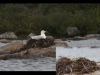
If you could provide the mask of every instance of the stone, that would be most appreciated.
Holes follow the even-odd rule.
[[[53,42],[55,42],[55,46],[67,47],[68,47],[67,43],[63,41],[57,40],[55,41]]]
[[[0,38],[6,39],[10,39],[8,38],[13,39],[17,38],[17,36],[13,33],[15,32],[6,32],[2,34],[1,33]]]
[[[0,47],[0,53],[7,53],[7,52],[11,52],[11,51],[19,51],[21,47],[22,48],[25,45],[22,42],[19,41],[11,42],[10,44]],[[2,51],[3,51],[3,52]],[[6,51],[7,51],[7,52]]]
[[[75,40],[87,40],[87,38],[85,37],[76,36],[72,39]]]
[[[48,38],[54,41],[55,39],[51,36],[46,36],[46,38]]]
[[[19,59],[24,58],[34,58],[47,57],[54,57],[55,59],[56,55],[56,47],[54,46],[50,46],[52,47],[44,48],[31,48],[24,51],[22,51],[18,53],[19,52],[13,53],[4,54],[0,55],[0,59],[7,60],[5,59],[16,58],[21,58]]]
[[[22,59],[26,58],[24,59],[29,58],[33,58],[48,57],[52,57],[56,58],[56,48],[57,46],[61,46],[68,47],[67,43],[63,41],[57,41],[57,40],[53,42],[56,44],[48,47],[38,48],[30,48],[20,51],[19,50],[26,45],[22,44],[24,43],[18,41],[14,42],[11,43],[5,46],[0,47],[0,59],[7,60],[5,59],[16,58],[21,59],[22,57]]]
[[[85,36],[83,37],[89,38],[93,38],[100,37],[100,34],[88,34]]]
[[[35,36],[35,34],[33,33],[31,33],[27,36]]]
[[[3,43],[10,43],[11,41],[12,40],[0,39],[0,42]]]
[[[75,36],[80,35],[80,32],[77,27],[71,27],[67,28],[68,37],[69,36]]]

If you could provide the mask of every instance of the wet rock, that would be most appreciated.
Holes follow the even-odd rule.
[[[0,42],[3,43],[10,43],[11,41],[12,40],[0,39]]]
[[[0,53],[0,59],[4,59],[5,60],[11,58],[34,58],[47,56],[48,57],[56,57],[56,47],[54,41],[51,40],[47,38],[45,39],[38,39],[40,40],[31,39],[26,43],[28,44],[23,45],[21,42],[17,42],[17,46],[16,47],[16,43],[12,43],[0,48],[1,52]],[[22,44],[22,46],[20,45]]]
[[[56,55],[56,47],[59,46],[67,46],[68,48],[68,45],[63,41],[54,41],[50,39],[46,38],[47,39],[40,39],[38,40],[32,39],[27,42],[27,44],[23,44],[22,42],[16,41],[18,42],[13,42],[5,46],[1,47],[0,48],[0,59],[7,60],[5,59],[16,58],[20,58],[18,59],[25,58],[32,58],[47,57],[54,57],[55,59]]]
[[[20,49],[21,48],[25,45],[21,42],[17,41],[15,42],[11,42],[10,44],[0,47],[0,53],[2,54],[3,53],[7,53],[8,51],[8,53],[12,51],[12,52],[15,51],[19,51]]]
[[[60,39],[63,41],[67,41],[67,39],[65,38]]]
[[[85,37],[76,36],[72,39],[75,40],[87,40],[87,38]]]
[[[0,38],[6,39],[10,39],[8,38],[12,39],[16,39],[18,37],[13,33],[15,32],[6,32],[2,34],[1,33]]]
[[[100,37],[100,34],[88,34],[85,36],[83,37],[89,38],[93,38]]]
[[[54,41],[56,46],[68,47],[67,43],[63,41],[57,40]]]
[[[7,60],[5,59],[16,58],[20,58],[18,59],[25,58],[33,58],[46,57],[56,57],[56,47],[54,46],[50,46],[52,47],[42,48],[32,48],[22,51],[14,53],[11,53],[11,52],[7,54],[0,55],[0,59]]]
[[[62,39],[55,39],[55,41],[62,41]]]
[[[46,36],[46,38],[51,39],[52,41],[56,40],[51,36]]]
[[[80,35],[80,32],[77,27],[69,27],[68,29],[67,27],[67,32],[69,36],[75,36]]]

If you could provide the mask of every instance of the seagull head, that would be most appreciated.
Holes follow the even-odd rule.
[[[41,33],[42,34],[47,33],[47,31],[42,30]]]

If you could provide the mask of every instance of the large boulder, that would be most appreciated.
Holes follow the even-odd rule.
[[[80,32],[77,27],[69,27],[68,29],[67,27],[67,32],[69,36],[73,36],[80,35]]]
[[[13,33],[15,32],[6,32],[2,34],[1,33],[0,38],[7,39],[7,38],[14,39],[18,37]]]
[[[23,43],[19,41],[14,41],[16,42],[11,42],[10,44],[0,47],[0,54],[4,53],[4,54],[8,52],[8,53],[12,51],[12,52],[15,51],[13,52],[17,51],[16,52],[20,50],[20,48],[21,48],[25,45]]]

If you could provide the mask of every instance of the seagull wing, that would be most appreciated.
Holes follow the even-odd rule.
[[[31,36],[32,39],[43,39],[44,37],[40,35],[38,36]]]

